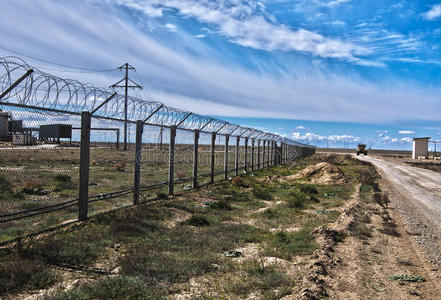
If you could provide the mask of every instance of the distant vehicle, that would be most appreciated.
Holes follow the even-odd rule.
[[[358,144],[357,152],[357,156],[361,155],[359,154],[365,154],[363,155],[367,156],[366,144]]]

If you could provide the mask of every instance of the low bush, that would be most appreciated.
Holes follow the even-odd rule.
[[[54,180],[60,182],[71,182],[72,177],[66,174],[58,174],[54,176]]]
[[[290,199],[288,200],[287,204],[289,208],[295,208],[299,209],[304,208],[305,204],[310,200],[308,196],[306,194],[299,192],[291,192],[289,195]]]
[[[89,225],[81,230],[75,231],[71,231],[54,234],[28,242],[24,247],[23,251],[23,255],[30,258],[43,260],[51,264],[59,265],[70,264],[68,265],[90,264],[96,261],[104,251],[105,246],[109,244],[104,228],[92,225]]]
[[[36,260],[34,261],[17,257],[9,257],[7,261],[0,262],[0,295],[8,293],[18,292],[26,290],[30,290],[41,289],[51,285],[56,282],[56,277],[53,271],[43,264]]]
[[[260,188],[255,188],[253,191],[253,195],[258,198],[264,200],[271,200],[274,198],[268,189]]]
[[[228,201],[224,199],[221,199],[221,200],[214,202],[211,205],[210,203],[210,208],[216,209],[227,210],[232,210],[232,208]]]
[[[316,194],[314,195],[318,194],[318,191],[316,187],[312,185],[302,185],[300,186],[300,190],[302,193],[309,194]]]
[[[136,277],[118,276],[114,277],[106,277],[102,278],[97,281],[83,283],[73,289],[66,291],[51,293],[45,296],[43,299],[48,300],[58,300],[73,299],[77,300],[100,299],[112,299],[119,300],[132,299],[136,300],[147,299],[159,299],[145,283],[140,279]]]
[[[231,182],[234,185],[238,187],[242,187],[247,188],[250,186],[244,182],[246,181],[241,177],[237,176],[233,178]]]
[[[163,200],[168,199],[168,195],[166,193],[162,192],[158,192],[156,195],[157,199]]]
[[[117,171],[124,172],[125,170],[126,164],[123,162],[119,162],[114,164],[114,169]]]
[[[284,259],[291,259],[294,255],[303,254],[309,254],[313,252],[316,248],[316,244],[309,228],[304,228],[299,231],[290,233],[282,231],[280,231],[272,235],[265,250],[266,254],[270,256],[278,257]]]
[[[40,189],[44,186],[44,184],[41,180],[34,178],[35,179],[26,180],[22,185],[22,186],[21,190],[25,193],[30,194],[34,192],[35,190]]]
[[[246,202],[250,201],[250,199],[247,193],[243,193],[234,191],[230,195],[224,198],[226,201],[233,202],[231,201],[238,202]]]
[[[197,215],[192,215],[189,219],[183,222],[184,225],[197,226],[195,227],[208,226],[211,224],[205,216]]]
[[[376,171],[373,167],[369,166],[368,168],[364,168],[360,170],[357,176],[358,182],[364,185],[373,185],[378,177],[378,175]]]

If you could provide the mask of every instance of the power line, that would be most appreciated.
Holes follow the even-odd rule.
[[[128,118],[127,114],[128,100],[128,88],[135,88],[142,89],[142,87],[131,79],[129,78],[128,73],[129,70],[135,71],[135,68],[127,63],[126,63],[118,68],[120,70],[125,70],[125,77],[116,83],[110,86],[112,88],[124,88],[125,90],[124,114],[124,143],[123,148],[126,152],[127,148],[127,124]],[[131,84],[133,85],[129,85],[129,81]]]
[[[87,73],[92,72],[90,73],[97,72],[108,72],[117,70],[115,69],[91,69],[80,67],[78,67],[67,65],[56,63],[46,60],[34,57],[34,56],[27,55],[17,51],[0,46],[0,49],[16,54],[22,56],[38,61],[57,66],[67,68],[78,70],[82,71],[81,72],[75,72],[77,73]],[[57,71],[65,72],[69,72],[76,73],[72,71],[52,69]],[[47,69],[52,70],[51,69],[46,67],[41,67]]]

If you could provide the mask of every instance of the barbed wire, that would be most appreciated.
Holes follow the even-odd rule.
[[[12,90],[0,101],[4,104],[13,104],[20,105],[29,110],[41,113],[46,109],[52,114],[78,114],[84,111],[92,111],[104,101],[114,94],[114,90],[96,87],[91,84],[69,79],[64,79],[50,74],[33,67],[20,58],[12,56],[0,58],[0,92],[7,89],[29,70],[33,69],[32,73]],[[133,122],[146,119],[149,115],[150,117],[145,124],[168,127],[177,126],[181,129],[192,130],[200,130],[204,132],[215,132],[219,134],[237,136],[245,138],[258,138],[306,147],[312,147],[275,134],[241,126],[218,119],[193,113],[165,105],[151,99],[144,99],[128,96],[128,121]],[[99,109],[94,115],[96,117],[124,121],[124,95],[116,94],[113,98]]]

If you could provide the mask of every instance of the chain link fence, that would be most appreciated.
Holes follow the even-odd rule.
[[[124,118],[124,97],[110,91],[95,88],[75,81],[62,79],[34,69],[22,61],[14,58],[2,58],[0,64],[0,244],[5,244],[24,236],[30,235],[71,222],[82,221],[99,213],[121,207],[135,205],[157,198],[164,198],[175,193],[263,168],[281,164],[315,153],[315,148],[268,133],[168,107],[159,103],[128,97],[128,120]],[[122,144],[125,120],[127,124],[127,151]]]

